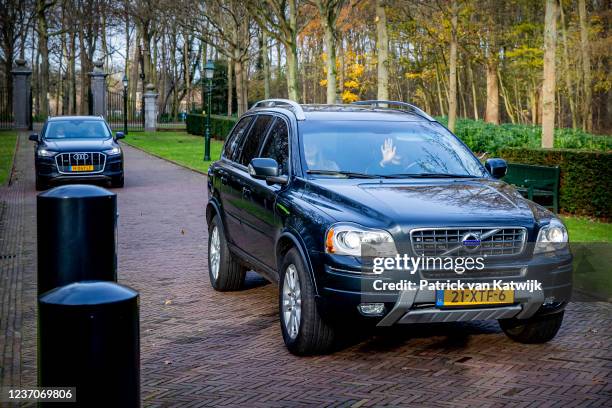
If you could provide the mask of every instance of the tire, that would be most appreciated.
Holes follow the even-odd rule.
[[[550,315],[538,316],[523,320],[517,319],[509,319],[499,320],[500,327],[509,338],[520,343],[531,344],[544,343],[549,341],[555,337],[559,330],[563,321],[564,311]]]
[[[246,268],[238,262],[238,260],[230,253],[219,216],[215,215],[209,227],[208,254],[208,269],[211,286],[218,291],[232,291],[240,289],[244,282],[246,272]]]
[[[279,287],[279,314],[282,333],[285,344],[289,351],[296,355],[303,355],[322,354],[330,352],[334,344],[335,334],[335,329],[321,318],[318,312],[315,301],[315,291],[309,274],[298,251],[294,248],[287,252],[282,263]]]
[[[123,176],[111,178],[113,179],[111,181],[111,186],[114,188],[123,188],[124,186],[124,176],[122,175]]]
[[[41,191],[46,189],[47,188],[47,184],[37,175],[36,174],[35,181],[35,187],[37,191]]]

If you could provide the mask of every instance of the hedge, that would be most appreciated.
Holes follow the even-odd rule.
[[[541,127],[533,125],[507,124],[496,125],[479,121],[467,119],[457,119],[455,134],[462,140],[475,152],[487,152],[491,155],[499,154],[500,149],[508,147],[537,148],[541,147]],[[554,147],[565,149],[583,149],[603,151],[610,151],[612,147],[612,137],[603,135],[592,135],[581,130],[563,129],[555,129]],[[446,126],[448,120],[444,117],[439,117],[438,120]]]
[[[221,140],[225,140],[231,129],[234,125],[237,119],[233,117],[229,117],[216,115],[211,115],[211,133],[214,138]],[[203,136],[205,127],[205,115],[189,113],[186,118],[186,124],[187,132],[191,134]]]
[[[510,163],[520,163],[551,166],[559,165],[560,169],[560,209],[565,212],[580,215],[593,216],[608,219],[612,216],[612,152],[606,152],[566,149],[501,148],[498,155]]]

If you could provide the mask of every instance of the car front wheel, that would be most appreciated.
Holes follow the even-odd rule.
[[[334,343],[335,332],[334,328],[322,319],[318,312],[315,301],[315,292],[311,279],[297,250],[293,248],[287,252],[283,260],[281,271],[279,290],[279,308],[282,334],[285,344],[290,352],[297,355],[305,355],[325,353],[331,351]]]
[[[216,290],[221,291],[239,290],[245,280],[246,268],[238,262],[229,250],[219,216],[215,215],[209,227],[208,254],[208,264],[209,276],[212,287]]]
[[[555,337],[561,326],[563,319],[564,311],[550,315],[538,316],[523,320],[517,319],[507,319],[499,320],[500,327],[508,337],[515,341],[528,344],[543,343],[549,341]]]

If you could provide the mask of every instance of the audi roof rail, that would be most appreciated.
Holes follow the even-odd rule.
[[[294,101],[287,99],[266,99],[257,102],[252,106],[250,110],[258,108],[266,108],[275,107],[288,109],[293,111],[298,121],[305,120],[304,112],[300,104]]]
[[[387,108],[387,106],[380,106],[383,105],[394,105],[402,107],[403,109],[393,109],[405,112],[407,111],[415,114],[431,122],[436,122],[436,120],[428,114],[416,106],[412,104],[400,101],[376,100],[366,100],[364,101],[357,101],[350,104],[355,105],[371,105],[377,107]]]

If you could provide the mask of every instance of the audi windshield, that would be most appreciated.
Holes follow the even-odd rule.
[[[375,122],[363,121],[306,121],[301,125],[303,152],[306,172],[312,175],[354,177],[486,177],[486,172],[478,160],[467,147],[441,125],[437,124],[418,122],[379,121]]]
[[[47,139],[106,139],[111,137],[112,135],[103,121],[97,120],[68,120],[64,121],[49,121],[43,136]]]

